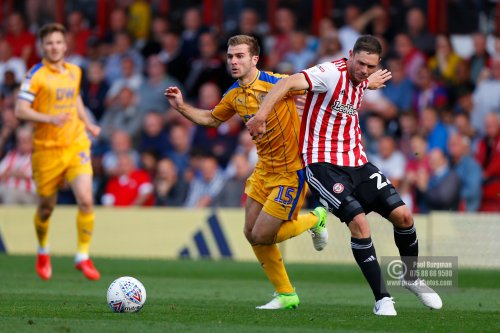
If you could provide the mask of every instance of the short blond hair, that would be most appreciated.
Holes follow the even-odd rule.
[[[64,35],[66,35],[66,31],[65,27],[61,24],[57,23],[48,23],[41,27],[38,33],[39,38],[43,41],[44,38],[48,35],[54,32],[59,32],[63,34]]]
[[[231,37],[230,37],[227,44],[229,46],[235,46],[244,44],[249,46],[249,52],[251,56],[259,56],[260,52],[260,47],[257,41],[254,37],[247,35],[236,35]]]

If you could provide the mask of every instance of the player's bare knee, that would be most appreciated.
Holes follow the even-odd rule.
[[[78,205],[80,211],[86,214],[89,214],[93,212],[93,203],[92,199],[84,199],[79,202]]]
[[[255,244],[255,243],[252,237],[252,230],[250,229],[244,228],[244,234],[247,240],[250,244]]]
[[[394,226],[400,228],[404,229],[406,228],[410,228],[414,223],[412,214],[407,206],[404,205],[397,208],[391,213],[390,219]]]
[[[39,216],[41,221],[45,221],[49,219],[52,214],[53,210],[54,210],[54,206],[49,204],[43,204],[39,206],[38,213]]]
[[[269,245],[273,244],[274,240],[274,235],[267,235],[262,233],[256,232],[254,229],[252,232],[252,239],[254,244],[263,245]]]
[[[347,225],[351,233],[351,237],[356,238],[366,238],[370,237],[370,230],[368,222],[365,217],[364,214],[359,214]]]

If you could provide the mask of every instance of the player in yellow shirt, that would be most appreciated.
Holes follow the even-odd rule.
[[[300,124],[293,96],[288,94],[274,110],[275,114],[269,120],[265,139],[257,143],[258,162],[253,173],[247,181],[245,189],[247,196],[244,232],[267,276],[276,289],[275,296],[268,304],[257,307],[259,309],[273,309],[294,308],[298,306],[299,299],[287,275],[277,243],[300,234],[307,230],[311,230],[314,247],[321,251],[326,245],[328,234],[326,230],[326,210],[322,207],[318,207],[311,213],[299,216],[298,213],[303,203],[307,189],[298,150]],[[256,40],[252,37],[244,35],[238,35],[230,38],[228,42],[227,61],[231,69],[231,76],[237,80],[227,91],[217,106],[211,110],[201,110],[185,103],[181,91],[176,87],[168,87],[164,92],[170,104],[184,116],[198,125],[216,127],[237,113],[245,123],[256,113],[260,104],[275,83],[285,76],[257,70],[260,49]]]
[[[100,128],[89,121],[86,115],[79,90],[82,73],[79,67],[65,62],[64,58],[67,47],[65,37],[66,31],[63,25],[51,23],[42,27],[39,32],[43,55],[42,62],[32,67],[25,76],[19,92],[15,110],[17,118],[34,122],[34,151],[32,157],[33,178],[36,184],[39,201],[34,218],[35,228],[39,244],[36,265],[37,272],[43,280],[51,279],[52,273],[48,243],[48,230],[50,223],[50,217],[56,204],[58,187],[66,180],[70,185],[78,203],[77,224],[78,240],[75,267],[91,280],[97,280],[101,277],[89,257],[89,250],[94,224],[92,180],[92,169],[90,159],[90,141],[85,130],[95,137],[100,133]]]

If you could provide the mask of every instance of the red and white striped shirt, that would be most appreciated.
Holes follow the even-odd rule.
[[[350,81],[345,58],[328,63],[323,63],[302,71],[309,84],[309,88],[301,124],[300,148],[304,165],[308,165],[312,163],[325,162],[340,166],[363,166],[368,160],[361,142],[361,131],[359,125],[358,110],[360,106],[364,91],[368,85],[367,80],[355,85]]]
[[[22,172],[27,178],[9,177],[0,182],[0,187],[4,190],[17,189],[29,193],[35,193],[36,187],[34,182],[31,178],[32,174],[31,153],[24,154],[20,153],[15,150],[10,150],[0,163],[0,175],[4,174],[7,170],[11,171],[14,170]]]

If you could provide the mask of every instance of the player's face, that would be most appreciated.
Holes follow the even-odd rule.
[[[256,67],[258,60],[258,56],[251,56],[249,52],[249,46],[245,44],[241,44],[234,46],[229,46],[227,53],[227,62],[233,78],[242,80],[244,81],[248,76],[252,74],[252,70]]]
[[[355,83],[358,83],[366,79],[379,68],[380,56],[377,54],[370,54],[364,51],[354,54],[350,50],[350,56],[348,62],[348,69],[351,80]]]
[[[53,32],[44,37],[42,41],[42,47],[44,58],[48,61],[52,63],[56,63],[62,61],[64,58],[67,47],[65,37],[62,32]]]

